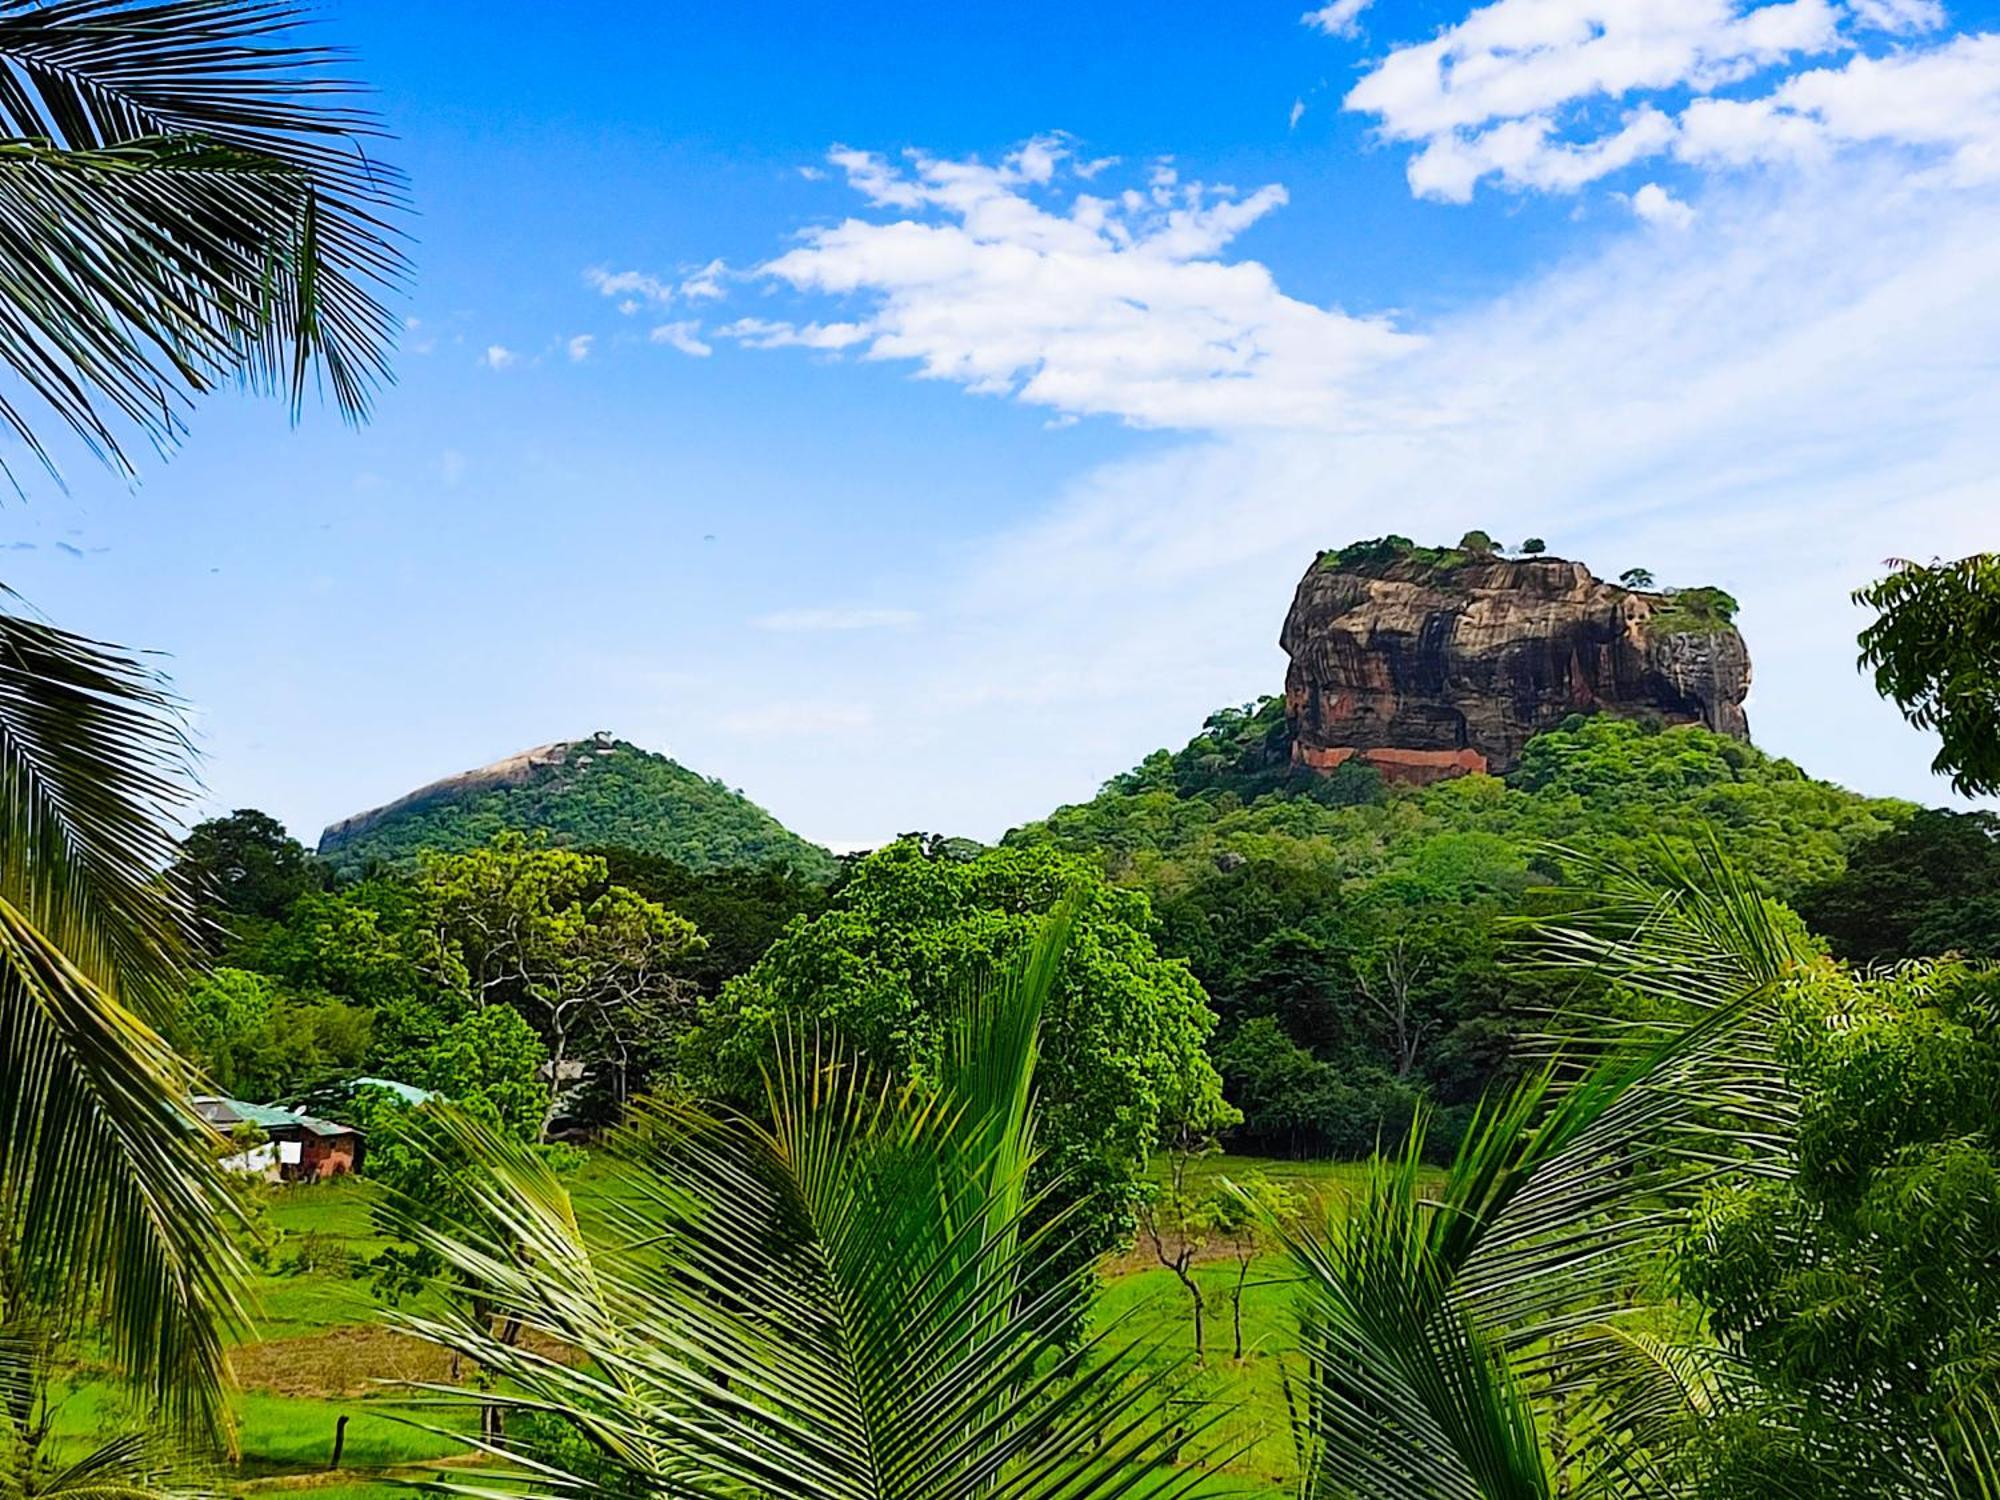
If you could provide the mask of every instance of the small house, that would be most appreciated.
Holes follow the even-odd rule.
[[[265,1143],[224,1159],[222,1165],[228,1170],[272,1176],[285,1181],[315,1181],[360,1170],[364,1143],[360,1130],[275,1106],[259,1105],[213,1095],[194,1099],[195,1110],[209,1124],[227,1136],[244,1127],[263,1136]]]

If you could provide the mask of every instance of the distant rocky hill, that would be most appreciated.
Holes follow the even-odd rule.
[[[325,829],[318,854],[343,872],[359,871],[374,863],[405,864],[423,850],[460,851],[481,845],[503,829],[545,833],[556,843],[572,847],[615,846],[661,855],[696,869],[782,864],[816,880],[830,877],[835,864],[828,851],[801,838],[742,795],[663,756],[600,732],[592,738],[543,745],[483,767],[441,779],[378,808],[350,816]]]
[[[1598,579],[1581,563],[1548,556],[1506,558],[1484,550],[1426,548],[1394,536],[1321,554],[1299,584],[1280,640],[1291,659],[1285,698],[1292,760],[1303,767],[1326,772],[1355,757],[1374,766],[1389,780],[1420,783],[1472,772],[1509,773],[1530,738],[1578,712],[1602,711],[1674,724],[1696,724],[1740,740],[1749,738],[1743,703],[1751,679],[1748,651],[1730,620],[1735,602],[1715,588],[1668,591],[1624,587]]]

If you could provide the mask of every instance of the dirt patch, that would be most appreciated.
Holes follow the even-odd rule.
[[[245,1345],[232,1353],[232,1365],[242,1387],[288,1397],[352,1398],[378,1392],[384,1382],[424,1381],[447,1382],[461,1378],[465,1372],[454,1369],[452,1353],[409,1335],[375,1325],[340,1326],[317,1334]],[[573,1363],[576,1352],[531,1332],[524,1342],[542,1354]]]

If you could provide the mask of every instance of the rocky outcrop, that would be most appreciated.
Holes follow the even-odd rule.
[[[379,807],[355,814],[326,827],[321,836],[317,852],[325,855],[354,842],[399,815],[442,802],[458,799],[491,789],[525,785],[545,768],[562,765],[574,754],[611,745],[611,738],[600,731],[593,741],[555,742],[518,753],[483,767],[442,778]]]
[[[1596,578],[1580,563],[1551,557],[1515,558],[1371,543],[1320,557],[1299,584],[1280,639],[1291,660],[1285,707],[1295,763],[1324,772],[1358,756],[1394,781],[1426,782],[1471,772],[1505,773],[1516,765],[1526,740],[1575,713],[1602,711],[1694,725],[1746,740],[1750,663],[1742,638],[1727,620],[1734,603],[1711,589],[1672,594],[1624,588]]]

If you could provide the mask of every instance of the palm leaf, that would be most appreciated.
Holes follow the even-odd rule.
[[[119,427],[134,426],[157,443],[177,435],[179,403],[227,378],[289,393],[295,414],[309,385],[321,378],[344,415],[359,420],[383,380],[395,325],[382,297],[402,280],[405,265],[393,219],[404,198],[400,178],[362,149],[376,128],[347,101],[353,89],[328,72],[334,53],[297,42],[297,8],[268,0],[0,0],[0,364],[98,455],[123,464]],[[0,399],[0,416],[45,463],[49,459],[29,412]]]
[[[1039,1200],[1024,1186],[1034,1158],[1032,1077],[1040,1016],[1068,928],[1059,917],[1017,968],[966,1007],[934,1084],[896,1088],[873,1076],[831,1038],[783,1038],[768,1077],[769,1124],[657,1104],[624,1145],[627,1164],[611,1244],[587,1244],[559,1184],[523,1149],[486,1144],[497,1165],[479,1190],[485,1230],[472,1236],[409,1226],[496,1310],[408,1321],[414,1330],[478,1362],[493,1388],[436,1392],[444,1399],[554,1415],[627,1485],[670,1494],[859,1497],[1073,1497],[1182,1493],[1202,1475],[1165,1468],[1170,1384],[1137,1380],[1134,1351],[1105,1331],[1068,1350],[1057,1341],[1082,1290],[1069,1281],[1038,1289],[1037,1269],[1062,1251],[1067,1219],[1028,1224]],[[451,1481],[466,1494],[565,1493],[594,1484],[513,1423],[487,1450],[517,1466]],[[495,1336],[495,1319],[531,1331],[522,1341]]]
[[[1711,851],[1665,875],[1599,864],[1597,889],[1529,939],[1530,961],[1585,970],[1655,1001],[1654,1015],[1607,1033],[1595,1017],[1570,1026],[1590,1043],[1557,1056],[1474,1118],[1434,1201],[1422,1192],[1422,1125],[1397,1161],[1377,1164],[1360,1205],[1318,1227],[1272,1223],[1299,1268],[1308,1374],[1295,1403],[1307,1496],[1542,1498],[1564,1488],[1623,1496],[1667,1492],[1635,1425],[1643,1415],[1653,1435],[1667,1430],[1656,1353],[1619,1332],[1632,1317],[1635,1268],[1665,1251],[1697,1194],[1719,1174],[1781,1170],[1780,1145],[1796,1109],[1767,1041],[1774,986],[1815,957],[1808,942]]]
[[[31,621],[0,615],[0,1222],[23,1295],[40,1307],[103,1314],[111,1354],[154,1399],[196,1427],[220,1422],[223,1329],[235,1315],[229,1197],[206,1148],[210,1134],[188,1104],[189,1073],[150,1024],[180,977],[186,908],[162,875],[173,846],[171,814],[188,783],[187,749],[172,703],[143,664],[105,647]]]

